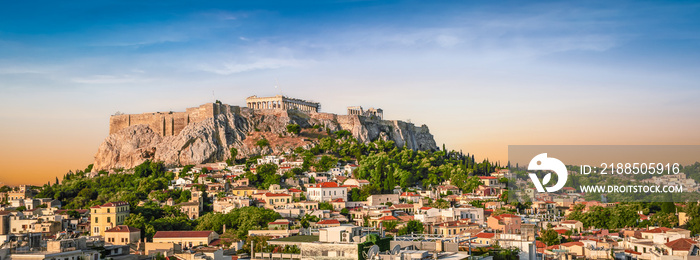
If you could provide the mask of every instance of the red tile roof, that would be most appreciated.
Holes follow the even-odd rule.
[[[560,245],[554,245],[546,247],[547,250],[560,249]]]
[[[414,208],[414,205],[412,204],[395,204],[391,206],[396,209],[403,208]]]
[[[566,229],[555,229],[553,230],[559,234],[566,234],[567,231],[570,231]]]
[[[632,250],[628,249],[625,249],[624,252],[627,253],[638,255],[641,255],[642,253]]]
[[[135,228],[124,225],[119,225],[115,227],[107,230],[104,232],[122,232],[127,233],[136,232],[140,232],[140,229]]]
[[[391,216],[384,216],[378,219],[381,221],[389,221],[398,220],[398,218]]]
[[[340,198],[339,198],[332,200],[332,202],[345,202],[344,199]]]
[[[291,196],[290,194],[276,193],[265,193],[265,196],[268,197],[287,197]]]
[[[287,190],[289,190],[289,192],[302,192],[304,191],[295,188],[291,188]]]
[[[194,237],[207,237],[212,233],[215,231],[157,231],[153,238],[178,238],[187,237],[185,238]]]
[[[561,246],[568,247],[576,246],[580,246],[582,247],[585,245],[581,242],[568,242],[566,243],[562,243]]]
[[[477,236],[475,237],[482,238],[493,238],[495,235],[495,233],[479,233],[475,235]]]
[[[690,239],[684,238],[679,238],[681,239],[674,240],[667,243],[665,245],[670,248],[674,250],[683,251],[689,251],[692,247],[694,245],[698,243]]]
[[[496,177],[492,176],[479,176],[480,179],[497,179]]]
[[[666,231],[671,230],[671,228],[661,227],[657,228],[655,228],[650,230],[644,231],[641,232],[652,233],[665,233]]]
[[[403,192],[400,196],[416,197],[417,196],[419,197],[422,196],[413,192]]]
[[[322,220],[318,222],[317,223],[317,224],[322,225],[336,224],[340,224],[340,222],[336,219],[326,219]]]
[[[334,182],[322,182],[324,183],[314,184],[310,185],[311,188],[333,188],[338,187],[338,184]]]

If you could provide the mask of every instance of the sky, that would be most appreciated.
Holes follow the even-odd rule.
[[[82,169],[92,162],[99,145],[107,136],[109,116],[117,112],[132,113],[179,111],[218,99],[230,105],[244,105],[246,96],[284,95],[321,102],[323,112],[345,114],[347,106],[382,107],[386,119],[409,120],[417,125],[427,124],[438,145],[472,154],[477,158],[507,162],[508,145],[596,144],[605,145],[700,144],[700,18],[700,3],[689,1],[345,1],[126,1],[16,1],[3,4],[0,14],[0,182],[7,184],[43,184],[71,170]]]

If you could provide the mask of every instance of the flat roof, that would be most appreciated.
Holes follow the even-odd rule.
[[[319,236],[311,235],[296,235],[298,236],[293,236],[282,238],[277,239],[269,240],[270,242],[274,241],[285,242],[314,242],[319,241]]]

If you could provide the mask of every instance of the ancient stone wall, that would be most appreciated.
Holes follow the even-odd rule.
[[[213,117],[219,114],[227,112],[240,113],[240,108],[236,106],[232,106],[218,103],[209,103],[197,107],[187,108],[185,112],[161,112],[137,114],[130,114],[114,115],[110,117],[110,134],[116,133],[120,130],[133,125],[143,124],[148,126],[160,136],[173,136],[178,134],[189,124],[202,121],[208,118]]]

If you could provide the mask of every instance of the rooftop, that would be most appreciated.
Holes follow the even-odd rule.
[[[272,241],[291,242],[315,242],[319,241],[319,236],[309,235],[296,235],[298,236],[293,236],[282,238],[271,240]]]
[[[667,243],[665,245],[670,248],[674,250],[683,251],[689,251],[693,246],[697,244],[698,243],[690,239],[684,238],[679,238],[681,239],[674,240]]]
[[[191,237],[207,237],[212,233],[215,231],[157,231],[153,238],[172,238]]]
[[[102,205],[92,206],[91,208],[111,207],[121,206],[130,205],[127,202],[119,201],[115,202],[110,202]]]
[[[308,187],[313,188],[333,188],[338,187],[338,184],[334,182],[322,182],[324,183],[314,184],[313,184]]]
[[[107,230],[104,232],[123,232],[127,233],[136,232],[140,232],[141,230],[137,228],[131,227],[124,225],[119,225],[115,227]]]

